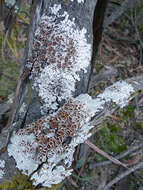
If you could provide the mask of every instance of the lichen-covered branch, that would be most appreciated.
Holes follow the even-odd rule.
[[[74,154],[76,146],[86,141],[92,134],[96,121],[101,120],[101,115],[105,116],[117,107],[123,107],[127,105],[135,92],[143,87],[143,77],[133,79],[125,81],[120,81],[109,87],[94,99],[87,94],[86,95],[90,72],[90,66],[92,46],[92,21],[94,9],[96,2],[95,0],[86,1],[82,0],[67,1],[59,0],[39,0],[35,6],[35,12],[33,16],[32,28],[29,35],[29,42],[25,64],[20,79],[16,93],[15,106],[10,122],[9,122],[12,129],[11,135],[9,136],[8,151],[1,155],[1,160],[9,159],[15,162],[18,169],[23,173],[29,176],[35,186],[41,184],[46,187],[50,187],[54,184],[58,184],[73,172],[72,164],[74,158]],[[11,170],[11,164],[7,161],[5,167],[1,166],[1,177],[6,175],[6,171]],[[5,134],[1,133],[2,137],[1,139],[5,138]]]
[[[120,81],[109,87],[102,93],[98,95],[96,99],[92,99],[88,94],[82,94],[75,98],[71,98],[56,112],[47,117],[46,115],[40,119],[36,122],[26,126],[24,129],[20,129],[17,133],[15,133],[11,139],[11,143],[8,148],[8,152],[10,156],[13,156],[16,162],[17,166],[24,174],[31,175],[31,179],[34,179],[34,184],[37,185],[41,183],[45,186],[51,187],[51,185],[56,184],[60,182],[66,177],[70,175],[72,171],[71,167],[73,159],[74,150],[77,145],[83,142],[92,135],[90,131],[93,127],[92,123],[98,113],[103,111],[106,106],[111,108],[109,110],[118,106],[122,108],[128,104],[132,97],[135,92],[143,87],[143,77],[139,77],[124,81]],[[57,180],[55,180],[55,176],[57,176]],[[39,168],[37,167],[42,164]]]
[[[102,96],[102,97],[108,94],[107,96],[107,100],[111,98],[111,96],[114,100],[105,103],[103,107],[105,108],[100,111],[102,112],[97,113],[95,117],[91,122],[91,125],[97,126],[93,129],[92,134],[93,132],[93,134],[97,132],[98,128],[100,128],[100,125],[107,116],[111,114],[119,107],[121,107],[121,108],[127,105],[129,100],[131,100],[134,96],[134,94],[138,91],[142,89],[143,85],[143,76],[137,76],[139,77],[135,77],[128,79],[122,83],[117,83],[118,85],[121,84],[129,84],[129,86],[133,89],[134,93],[128,98],[130,99],[126,99],[128,93],[127,89],[127,85],[124,89],[124,86],[121,91],[115,90],[114,87],[110,87],[106,89],[105,90],[101,96],[100,94],[97,98]],[[107,92],[111,91],[110,92],[110,93]],[[112,95],[109,94],[111,93]],[[121,100],[120,98],[121,96]]]

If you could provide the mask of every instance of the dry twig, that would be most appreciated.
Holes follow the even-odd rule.
[[[115,157],[116,159],[120,159],[126,156],[134,151],[136,151],[138,149],[143,147],[143,143],[140,144],[135,146],[134,146],[126,151]],[[93,168],[107,165],[113,163],[110,161],[105,161],[101,162],[92,164],[90,164],[89,168]]]
[[[107,184],[103,189],[104,190],[108,190],[110,188],[119,181],[133,172],[143,167],[143,162],[140,162],[140,163],[135,166],[134,166],[128,170],[124,172],[118,176],[116,177]]]
[[[118,8],[117,9],[117,10],[110,15],[110,16],[105,19],[103,27],[105,28],[109,26],[111,24],[117,19],[121,16],[122,16],[123,13],[129,8],[130,8],[136,4],[138,2],[135,0],[127,0],[123,1],[122,5]]]
[[[89,141],[87,140],[84,142],[90,147],[103,156],[110,160],[114,163],[118,165],[120,165],[127,169],[129,168],[126,166],[127,165],[121,162],[115,158],[114,158],[111,156],[107,154],[107,153],[100,149]]]

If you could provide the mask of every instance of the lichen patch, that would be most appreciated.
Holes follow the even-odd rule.
[[[84,0],[77,0],[78,3],[84,3]],[[76,0],[71,0],[72,2]]]
[[[56,4],[50,8],[52,16],[44,15],[42,16],[37,29],[35,32],[34,43],[33,45],[32,56],[27,62],[27,67],[34,66],[31,73],[31,77],[33,80],[33,87],[38,93],[38,94],[43,101],[43,111],[47,112],[47,110],[56,110],[58,105],[62,100],[66,100],[73,95],[72,94],[75,90],[75,85],[76,81],[80,80],[79,73],[82,69],[85,72],[90,63],[91,55],[91,44],[88,44],[86,34],[87,32],[85,28],[79,29],[75,22],[75,19],[70,20],[67,11],[60,15],[59,11],[61,8],[61,4]]]
[[[35,179],[35,185],[39,184],[43,179],[43,184],[47,184],[46,186],[50,187],[52,184],[56,184],[62,181],[65,177],[70,175],[72,171],[70,167],[71,167],[73,159],[75,148],[78,144],[83,143],[90,135],[89,130],[93,127],[88,125],[89,119],[94,115],[96,104],[94,107],[92,98],[88,94],[83,94],[76,98],[71,98],[66,102],[62,108],[61,108],[49,118],[43,117],[36,122],[26,126],[24,129],[20,129],[17,133],[15,133],[11,139],[11,143],[8,147],[8,151],[9,155],[14,157],[18,168],[25,174],[29,175],[30,174],[37,169],[38,165],[44,162],[48,162],[48,164],[44,165],[41,169],[32,176],[32,179]],[[58,163],[63,162],[65,166],[64,168]],[[47,172],[43,173],[45,167],[47,168]],[[60,176],[56,179],[55,177],[56,175]],[[44,180],[46,177],[46,181]]]
[[[90,125],[90,121],[94,115],[100,112],[104,109],[104,106],[109,104],[113,102],[122,107],[126,105],[129,101],[131,96],[134,92],[134,89],[131,84],[123,81],[120,81],[107,88],[102,94],[98,95],[96,99],[92,99],[88,94],[82,94],[75,98],[69,98],[65,104],[60,109],[49,116],[45,116],[21,129],[16,133],[15,133],[11,139],[11,143],[8,147],[8,151],[9,155],[14,157],[16,161],[17,166],[23,173],[28,174],[34,173],[31,177],[31,179],[34,179],[34,185],[37,185],[41,183],[45,186],[50,187],[54,184],[60,183],[66,177],[70,175],[72,171],[71,167],[73,159],[73,155],[75,151],[75,147],[81,143],[84,143],[91,135],[90,130],[94,127]],[[44,163],[37,172],[33,172],[38,168],[38,165]]]
[[[133,94],[134,90],[133,86],[130,84],[124,81],[121,81],[117,82],[113,85],[105,89],[104,93],[101,94],[97,97],[103,100],[105,100],[105,102],[111,102],[111,101],[115,103],[122,108],[127,105],[127,104],[129,101],[131,97],[131,94]]]
[[[4,174],[5,161],[4,160],[0,160],[0,179],[3,178]]]

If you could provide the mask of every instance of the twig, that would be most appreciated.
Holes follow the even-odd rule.
[[[114,163],[118,165],[122,165],[122,166],[127,169],[129,168],[125,165],[127,164],[122,163],[118,160],[117,159],[112,157],[112,156],[109,155],[105,152],[100,149],[89,141],[87,140],[84,142],[90,147],[103,156],[110,160]]]
[[[110,15],[112,16],[110,16],[105,19],[103,27],[106,28],[111,24],[123,14],[127,9],[132,7],[132,5],[133,7],[136,2],[137,4],[136,0],[125,0],[125,2],[124,0],[121,6],[122,7],[117,8],[117,10]]]
[[[138,39],[136,39],[139,44],[140,48],[139,47],[140,54],[140,58],[139,62],[141,65],[143,56],[142,52],[143,48],[143,42],[140,36],[138,29],[137,22],[136,9],[134,9],[132,8],[131,16],[128,16],[126,13],[126,16],[131,22],[134,28],[136,33],[136,38]]]
[[[134,9],[134,12],[132,11],[131,19],[132,23],[135,28],[136,35],[140,45],[140,63],[141,65],[143,55],[142,54],[143,47],[143,43],[140,36],[138,29],[137,23],[137,19],[136,16],[137,18],[136,13],[136,9]]]
[[[107,190],[113,186],[113,185],[119,181],[133,172],[137,170],[142,167],[143,167],[143,162],[140,162],[140,163],[135,166],[134,166],[128,170],[124,172],[109,182],[103,189],[103,190]]]
[[[140,162],[140,161],[143,157],[143,155],[139,154],[137,154],[133,159],[129,160],[126,161],[127,165],[130,166],[135,165]]]
[[[107,182],[108,176],[108,168],[105,168],[103,171],[103,168],[100,168],[99,172],[100,170],[100,180],[97,190],[103,190],[103,189],[105,186]],[[95,179],[96,181],[96,178]]]
[[[99,139],[100,143],[103,148],[108,154],[113,155],[113,152],[110,151],[104,143],[104,141],[101,135],[102,134],[97,133],[97,134],[99,137]]]
[[[106,30],[104,31],[106,35],[107,35],[111,38],[117,41],[122,42],[129,43],[130,44],[134,44],[138,43],[139,40],[137,39],[133,39],[125,37],[120,37],[122,36],[116,35],[116,34],[112,32],[108,29],[109,30]]]
[[[78,186],[76,182],[70,177],[68,177],[67,180],[76,188],[78,188]]]
[[[137,36],[138,39],[140,43],[140,45],[143,49],[143,43],[140,36],[137,25],[137,20],[136,9],[134,9],[134,19],[135,29]]]
[[[135,146],[134,146],[128,150],[123,153],[122,153],[114,158],[119,159],[120,159],[126,156],[132,152],[138,149],[143,147],[143,143],[140,144]],[[113,163],[110,161],[103,161],[105,162],[93,163],[95,164],[90,164],[89,168],[93,168],[107,165]]]

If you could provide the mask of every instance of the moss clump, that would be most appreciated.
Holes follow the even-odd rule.
[[[139,122],[138,123],[137,121],[136,126],[138,129],[143,129],[143,123]]]
[[[103,67],[103,65],[97,64],[95,64],[96,73],[99,73],[100,71]]]
[[[14,176],[9,180],[5,180],[4,182],[0,184],[0,190],[37,190],[41,188],[36,188],[36,187],[32,185],[32,183],[29,179],[29,177],[23,174],[20,173]],[[45,186],[44,190],[58,190],[63,184],[64,183],[59,183],[61,184],[54,185],[50,188],[46,188]]]
[[[135,129],[138,133],[143,134],[143,122],[136,122],[136,125],[134,127],[134,131]]]
[[[128,106],[124,109],[123,110],[122,115],[123,113],[123,119],[130,118],[133,116],[134,110],[134,106],[130,105]]]
[[[112,126],[104,127],[105,128],[100,131],[100,134],[104,143],[104,144],[108,149],[109,150],[112,152],[119,153],[125,150],[126,150],[126,146],[125,146],[123,137],[120,136],[116,134],[117,131],[118,133],[120,129],[118,125],[110,125]],[[103,146],[102,148],[104,148]]]
[[[23,174],[19,174],[14,176],[9,180],[5,181],[1,184],[0,185],[0,190],[14,190],[12,189],[19,190],[36,190],[34,186],[32,184],[28,177],[29,176],[27,176]]]
[[[1,71],[0,78],[0,97],[3,99],[7,98],[7,96],[13,92],[15,90],[18,77],[19,73],[20,65],[18,63],[9,61],[10,62],[0,62],[0,73]]]

